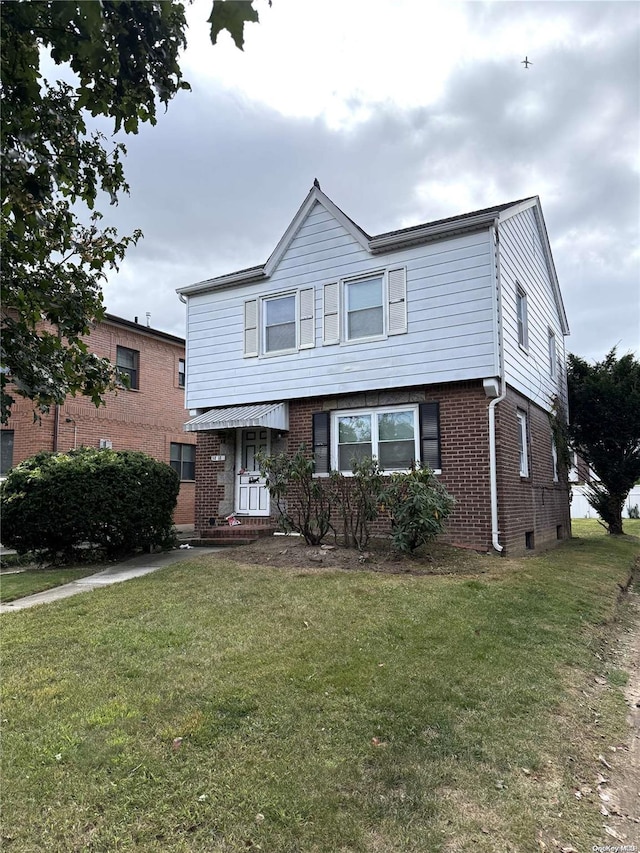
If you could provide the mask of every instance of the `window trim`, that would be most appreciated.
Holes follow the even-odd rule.
[[[516,322],[518,345],[523,351],[528,353],[529,347],[528,324],[528,303],[526,291],[518,281],[516,284]]]
[[[341,333],[341,343],[350,344],[373,341],[384,340],[388,337],[388,322],[386,306],[388,302],[387,270],[382,270],[377,272],[341,279],[341,305],[343,315]],[[380,279],[381,284],[380,305],[382,320],[382,332],[369,335],[357,337],[349,337],[349,318],[350,312],[348,308],[348,287],[352,285]]]
[[[339,470],[339,419],[345,417],[356,417],[366,415],[372,416],[371,428],[372,458],[379,460],[378,446],[379,442],[378,433],[378,415],[388,413],[411,412],[413,416],[414,436],[414,461],[420,461],[421,455],[421,446],[419,404],[405,404],[393,406],[381,406],[365,408],[335,410],[331,412],[330,429],[330,466],[332,471],[338,471],[345,476],[353,476],[353,472],[349,470]],[[385,469],[384,474],[408,472],[409,468],[404,469]]]
[[[517,417],[518,431],[519,467],[520,478],[528,478],[530,471],[528,453],[528,417],[525,411],[518,409],[516,413]]]
[[[549,368],[550,379],[555,380],[558,372],[557,367],[557,344],[555,332],[550,327],[548,330],[548,346]]]
[[[299,322],[298,318],[299,308],[299,295],[298,291],[290,291],[281,293],[267,295],[260,298],[260,355],[266,357],[297,352],[299,348]],[[267,326],[267,303],[285,299],[289,299],[293,296],[293,306],[294,346],[276,350],[267,350],[267,329],[277,325],[284,325],[286,324],[274,324],[270,327]],[[290,325],[290,320],[286,325]]]
[[[129,390],[140,391],[140,351],[117,343],[116,348],[116,372],[119,376],[123,373],[131,379],[130,384],[121,386]],[[131,368],[118,363],[120,353],[125,351],[134,354],[134,362],[135,366]]]
[[[178,442],[170,442],[170,458],[169,462],[170,466],[177,472],[181,482],[195,482],[195,468],[196,460],[195,455],[196,449],[196,445],[192,443]],[[193,460],[184,460],[183,453],[185,447],[193,448]],[[187,477],[183,476],[185,466],[193,465],[193,477]],[[174,446],[179,448],[179,459],[172,459]]]

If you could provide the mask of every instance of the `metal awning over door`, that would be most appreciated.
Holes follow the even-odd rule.
[[[211,409],[184,424],[185,431],[211,431],[232,429],[258,427],[284,431],[288,431],[289,427],[288,412],[288,403],[284,402]]]

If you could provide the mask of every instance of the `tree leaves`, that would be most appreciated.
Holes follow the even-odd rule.
[[[244,25],[249,22],[259,22],[259,17],[257,11],[253,9],[251,0],[214,0],[211,13],[208,21],[211,25],[211,42],[216,45],[218,36],[222,30],[227,30],[231,36],[237,48],[243,51],[244,41]]]

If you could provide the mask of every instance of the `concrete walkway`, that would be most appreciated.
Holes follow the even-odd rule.
[[[66,598],[82,592],[92,591],[114,583],[121,582],[148,574],[170,564],[208,554],[221,552],[224,548],[208,547],[178,549],[154,554],[143,554],[104,569],[75,581],[4,604],[0,604],[0,613],[8,613]]]

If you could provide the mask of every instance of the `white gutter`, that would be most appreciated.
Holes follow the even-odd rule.
[[[492,538],[492,546],[499,553],[503,551],[503,547],[499,542],[497,475],[496,435],[495,426],[495,411],[497,406],[506,396],[506,388],[504,372],[503,324],[500,267],[500,254],[498,220],[494,221],[495,245],[495,264],[493,270],[497,294],[498,328],[499,380],[500,385],[499,392],[491,401],[488,408],[489,448],[490,452],[490,494]]]

